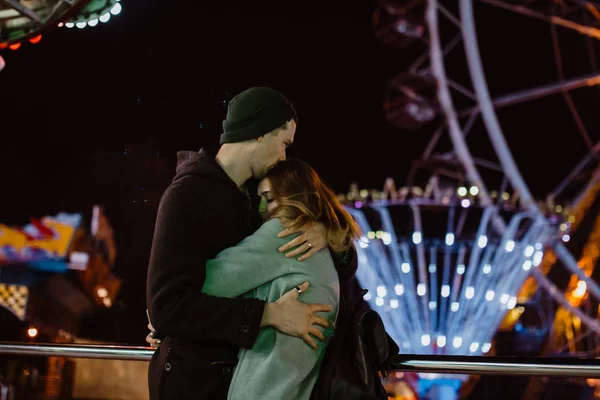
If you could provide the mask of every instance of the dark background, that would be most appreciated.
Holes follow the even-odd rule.
[[[337,192],[344,192],[354,180],[363,188],[381,188],[386,177],[393,176],[398,184],[404,183],[412,160],[418,159],[438,122],[415,131],[396,130],[383,118],[382,103],[387,80],[408,67],[427,47],[418,41],[402,49],[387,47],[376,40],[371,20],[375,5],[372,1],[338,2],[259,2],[208,4],[204,2],[170,2],[123,0],[123,11],[106,24],[84,30],[61,28],[44,35],[41,43],[2,53],[8,65],[0,75],[0,222],[7,224],[26,224],[29,218],[65,211],[84,213],[88,222],[93,204],[103,204],[115,230],[119,254],[114,271],[125,281],[116,305],[86,321],[83,333],[86,337],[141,345],[145,336],[145,277],[157,205],[161,194],[175,172],[175,151],[217,145],[228,100],[249,86],[267,85],[279,90],[292,100],[298,111],[300,120],[295,142],[288,154],[308,161]],[[584,154],[585,147],[561,96],[556,96],[501,110],[498,116],[518,164],[537,198],[544,198]],[[483,5],[477,5],[476,12],[479,41],[490,92],[495,96],[557,81],[548,24]],[[591,68],[586,41],[582,36],[559,29],[567,78],[589,73]],[[600,94],[597,88],[583,88],[572,94],[592,137],[600,126],[597,104]],[[461,44],[446,59],[449,76],[470,88]],[[479,119],[467,140],[473,153],[493,160],[493,153]],[[444,44],[458,31],[440,15]],[[440,150],[450,150],[448,139],[440,142]]]

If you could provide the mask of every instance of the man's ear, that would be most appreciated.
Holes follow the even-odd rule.
[[[265,135],[258,137],[257,140],[259,143],[263,140],[264,136]]]

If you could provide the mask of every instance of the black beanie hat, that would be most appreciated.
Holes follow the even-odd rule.
[[[280,93],[270,88],[264,87],[253,87],[235,96],[229,103],[226,119],[223,122],[223,134],[221,135],[220,144],[239,142],[257,138],[270,132],[292,119],[297,122],[297,114],[292,104]]]

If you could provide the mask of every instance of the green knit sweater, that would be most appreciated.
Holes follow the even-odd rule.
[[[262,328],[252,349],[240,349],[239,360],[234,372],[228,396],[229,400],[252,399],[291,399],[296,400],[309,399],[313,387],[316,382],[326,345],[333,333],[333,324],[337,317],[339,297],[339,283],[333,260],[327,249],[320,251],[307,260],[300,262],[295,258],[287,259],[284,254],[278,252],[278,248],[290,240],[290,238],[281,239],[276,236],[284,228],[277,218],[265,223],[253,234],[234,247],[224,250],[214,259],[208,261],[206,267],[206,280],[202,291],[210,295],[225,297],[251,297],[273,302],[291,289],[305,281],[311,282],[309,289],[298,298],[305,303],[320,303],[332,305],[332,311],[321,315],[331,323],[331,327],[323,331],[326,338],[325,344],[314,338],[319,345],[318,351],[310,348],[302,339],[285,335],[272,328]]]

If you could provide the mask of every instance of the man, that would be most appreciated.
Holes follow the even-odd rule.
[[[240,347],[252,348],[261,327],[271,326],[284,333],[302,338],[312,347],[317,347],[312,336],[322,336],[314,324],[328,326],[328,322],[314,313],[330,310],[329,305],[308,305],[298,301],[299,294],[308,288],[308,282],[282,296],[276,303],[266,303],[257,299],[221,298],[204,295],[201,291],[205,278],[205,262],[227,247],[234,246],[257,229],[261,223],[257,207],[255,183],[276,163],[286,158],[286,148],[294,142],[297,119],[293,106],[283,95],[269,88],[249,88],[230,101],[221,137],[221,147],[215,156],[208,151],[178,153],[177,175],[164,194],[159,207],[147,279],[147,303],[155,337],[164,338],[160,347],[154,355],[149,368],[150,400],[191,399],[226,399],[230,381]],[[279,251],[301,245],[287,257],[304,253],[305,258],[326,247],[323,228],[316,224]],[[283,237],[291,232],[281,232]]]

